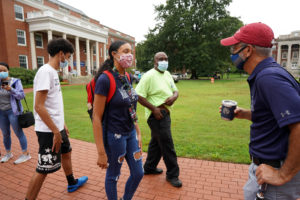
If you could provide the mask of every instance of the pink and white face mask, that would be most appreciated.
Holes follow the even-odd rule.
[[[133,62],[133,55],[129,53],[130,54],[122,54],[120,57],[119,61],[118,61],[122,68],[126,69],[127,68],[131,67]]]

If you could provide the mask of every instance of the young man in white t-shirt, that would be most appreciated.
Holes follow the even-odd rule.
[[[87,181],[88,177],[84,176],[76,180],[73,176],[71,157],[71,153],[72,149],[68,138],[69,132],[64,122],[64,111],[62,94],[57,70],[68,66],[68,61],[71,55],[74,51],[73,45],[67,40],[61,38],[52,40],[49,43],[47,49],[50,56],[49,62],[41,67],[36,74],[34,81],[34,102],[35,124],[35,129],[38,139],[39,144],[38,163],[36,171],[31,180],[28,189],[26,197],[29,200],[36,199],[42,185],[47,175],[60,169],[62,164],[68,183],[68,192],[74,192]]]

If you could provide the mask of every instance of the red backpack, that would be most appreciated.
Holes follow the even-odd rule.
[[[102,72],[107,75],[109,79],[110,83],[110,85],[108,95],[106,100],[106,104],[108,104],[112,98],[115,92],[116,88],[116,83],[115,79],[113,75],[110,71],[106,70]],[[94,98],[95,84],[95,80],[94,78],[86,85],[87,95],[88,103],[92,103],[90,104],[93,105]],[[126,71],[125,73],[126,75],[129,81],[130,81],[130,76]]]

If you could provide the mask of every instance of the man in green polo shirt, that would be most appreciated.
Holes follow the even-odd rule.
[[[175,150],[171,133],[171,128],[170,109],[171,107],[178,97],[178,90],[171,75],[167,70],[168,66],[168,56],[163,52],[157,52],[154,57],[154,68],[144,74],[136,88],[136,91],[139,96],[139,103],[145,107],[145,114],[148,119],[147,122],[151,130],[151,140],[148,149],[148,155],[144,167],[144,171],[145,175],[150,174],[160,174],[164,171],[157,167],[162,155],[167,169],[166,176],[166,180],[171,183],[175,187],[182,187],[182,182],[178,179],[179,173],[179,167],[177,161],[177,156]]]

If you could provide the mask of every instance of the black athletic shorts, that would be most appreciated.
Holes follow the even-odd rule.
[[[62,141],[61,147],[58,153],[52,152],[53,140],[53,136],[54,136],[52,132],[36,132],[38,139],[39,147],[38,160],[38,164],[36,170],[39,173],[45,174],[52,173],[60,169],[61,167],[61,154],[63,154],[71,152],[72,150],[69,139],[65,130],[66,129],[64,129],[60,132],[62,137],[63,143]]]

